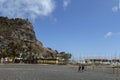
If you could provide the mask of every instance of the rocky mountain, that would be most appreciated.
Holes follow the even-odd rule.
[[[51,57],[55,57],[56,55],[56,51],[53,50],[49,48],[45,48],[42,43],[41,41],[40,43],[39,39],[38,41],[35,35],[35,34],[32,24],[27,20],[29,19],[14,18],[16,19],[10,19],[6,17],[0,17],[0,56],[4,57],[9,56],[20,56],[20,54],[23,55],[23,54],[25,55],[29,54],[36,55],[34,54],[39,55],[45,55],[45,56],[47,55]]]

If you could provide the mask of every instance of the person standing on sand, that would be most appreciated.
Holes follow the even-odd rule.
[[[115,67],[114,63],[112,67],[113,69],[113,75],[115,72]]]

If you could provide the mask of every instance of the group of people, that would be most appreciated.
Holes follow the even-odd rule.
[[[82,71],[83,72],[85,68],[86,67],[82,64],[79,64],[78,68],[78,72]]]

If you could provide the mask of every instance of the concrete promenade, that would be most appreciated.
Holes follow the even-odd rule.
[[[73,66],[57,65],[48,65],[32,64],[0,64],[0,80],[120,80],[120,69],[119,72],[113,74],[112,72],[112,68],[94,68],[94,70],[90,69],[86,69],[86,70],[82,72],[78,72],[77,69],[78,69],[77,66]]]

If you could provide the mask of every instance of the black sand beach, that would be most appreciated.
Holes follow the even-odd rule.
[[[94,70],[89,68],[85,69],[86,70],[82,72],[78,72],[78,66],[62,65],[47,65],[33,64],[35,65],[29,64],[0,64],[0,80],[120,80],[120,70],[119,68],[118,72],[114,73],[112,72],[112,68],[95,67]]]

